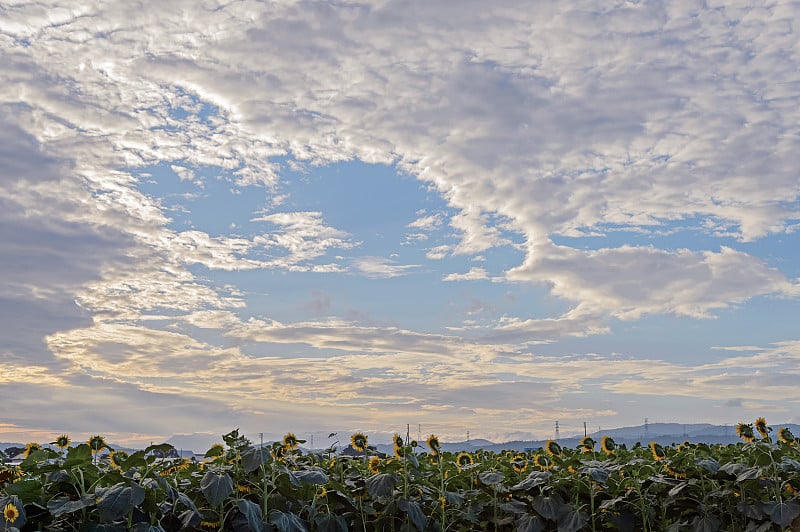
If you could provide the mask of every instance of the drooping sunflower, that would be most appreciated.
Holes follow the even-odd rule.
[[[427,446],[431,449],[432,455],[435,457],[439,455],[440,451],[440,443],[438,438],[433,434],[431,434],[427,437],[426,442]]]
[[[294,433],[288,432],[283,438],[282,442],[284,447],[289,451],[297,449],[299,444],[298,440]]]
[[[666,457],[666,453],[664,449],[661,445],[654,441],[653,441],[648,444],[654,460],[658,461],[662,460]]]
[[[71,442],[71,440],[68,435],[62,434],[53,442],[50,443],[62,450],[68,448]]]
[[[34,452],[41,449],[41,447],[38,443],[34,442],[30,442],[26,444],[26,445],[24,453],[24,457],[26,458],[28,457]]]
[[[365,452],[367,448],[368,444],[368,437],[364,434],[359,432],[351,435],[351,446],[356,450],[360,452]]]
[[[552,460],[548,456],[540,454],[536,454],[533,459],[533,463],[538,467],[543,470],[550,469],[554,467]]]
[[[467,452],[460,452],[456,457],[456,463],[460,469],[462,468],[474,465],[474,461],[472,455]]]
[[[755,427],[758,432],[761,436],[764,439],[768,438],[769,432],[772,430],[770,426],[769,428],[764,417],[758,417],[755,421]]]
[[[18,477],[16,469],[2,469],[0,472],[0,484],[14,480]]]
[[[127,452],[121,450],[117,450],[110,453],[108,458],[111,465],[114,469],[120,470],[122,467],[125,461],[129,456]]]
[[[381,460],[379,456],[370,456],[368,463],[368,468],[371,474],[376,474],[380,471],[379,467],[381,464]]]
[[[19,510],[13,503],[8,503],[3,510],[3,516],[6,523],[13,523],[19,518],[20,514]]]
[[[544,447],[545,451],[548,455],[557,457],[561,455],[562,449],[560,445],[554,440],[547,440],[547,441]]]
[[[210,457],[208,458],[218,457],[224,455],[225,449],[223,445],[219,443],[215,443],[207,450],[203,457]]]
[[[404,440],[399,434],[395,433],[393,436],[393,445],[394,453],[396,457],[401,458],[404,456]]]
[[[796,440],[794,436],[790,430],[786,427],[781,427],[778,432],[779,442],[790,444],[794,444]]]
[[[586,436],[580,440],[580,445],[584,453],[585,452],[594,452],[594,447],[596,442],[589,436]]]
[[[98,453],[103,450],[107,449],[107,445],[103,437],[99,435],[92,435],[87,441],[87,443],[91,449],[94,454]]]
[[[607,436],[603,436],[601,439],[601,450],[607,455],[613,454],[617,447],[616,443],[611,437]]]
[[[528,460],[521,456],[517,456],[511,463],[513,470],[518,473],[522,473],[526,471],[528,466]]]
[[[755,436],[752,425],[744,423],[739,423],[736,428],[737,434],[740,438],[746,442],[752,442],[755,440]]]

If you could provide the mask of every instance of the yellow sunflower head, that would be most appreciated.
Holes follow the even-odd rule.
[[[438,456],[440,452],[440,443],[438,438],[433,434],[432,434],[427,437],[426,442],[427,446],[431,449],[431,451],[434,456]]]
[[[354,449],[360,452],[364,452],[367,450],[368,442],[368,437],[364,434],[359,432],[351,435],[351,444]]]
[[[601,439],[601,449],[605,454],[610,455],[616,450],[617,446],[613,439],[608,436],[603,436]]]
[[[295,450],[299,445],[298,440],[294,433],[288,432],[283,438],[282,442],[284,447],[288,450]]]
[[[99,435],[92,435],[87,441],[87,443],[91,449],[93,453],[98,453],[103,450],[107,449],[107,445],[103,437]]]
[[[528,466],[528,461],[522,457],[518,456],[511,462],[513,470],[518,473],[522,473],[526,471]]]
[[[70,446],[71,440],[68,435],[62,434],[53,442],[50,443],[62,450],[67,448]]]
[[[13,523],[19,518],[20,514],[19,510],[13,503],[7,503],[3,510],[3,516],[6,523]]]
[[[474,460],[471,454],[466,452],[460,452],[456,457],[456,463],[458,467],[462,468],[470,466],[474,464]]]
[[[380,472],[379,466],[381,465],[381,461],[380,457],[376,456],[370,456],[368,463],[368,469],[372,474],[376,474]]]
[[[404,440],[399,434],[395,433],[393,436],[393,443],[394,453],[396,457],[401,458],[404,456]]]
[[[737,426],[737,434],[740,438],[746,442],[752,442],[755,440],[755,436],[752,424],[740,423]]]
[[[27,443],[25,448],[24,455],[26,458],[28,457],[34,452],[41,449],[41,447],[38,443],[34,442],[30,442],[28,443]]]
[[[760,417],[755,420],[755,428],[764,440],[768,437],[770,431],[772,430],[770,426],[769,428],[764,417]]]
[[[783,442],[781,443],[794,444],[795,442],[795,438],[790,430],[786,427],[782,427],[778,432],[779,441]]]
[[[533,459],[534,464],[541,469],[551,469],[553,466],[551,459],[547,456],[540,454],[536,454]]]
[[[654,441],[649,443],[648,447],[649,446],[653,459],[657,461],[663,460],[666,456],[666,453],[664,449],[661,445]]]
[[[221,456],[225,453],[225,447],[220,443],[215,443],[207,450],[204,456],[208,458],[213,458]]]
[[[590,452],[594,451],[595,441],[591,437],[587,436],[580,440],[580,446],[584,452]]]
[[[129,456],[127,452],[121,450],[117,450],[109,453],[109,461],[111,465],[114,469],[120,470],[122,467],[125,461]]]
[[[550,456],[560,456],[562,452],[561,446],[554,440],[548,440],[546,443],[544,448],[546,453]]]

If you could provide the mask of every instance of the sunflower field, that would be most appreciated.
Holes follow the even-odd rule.
[[[224,443],[211,447],[202,461],[164,458],[173,447],[163,443],[129,454],[112,451],[100,435],[74,446],[66,434],[59,437],[47,447],[29,443],[25,460],[17,466],[0,465],[0,530],[107,531],[322,531],[555,531],[566,532],[608,530],[635,531],[800,531],[800,453],[795,437],[785,428],[774,432],[761,417],[753,424],[739,424],[740,444],[723,446],[689,443],[664,447],[655,442],[626,449],[605,436],[598,443],[587,437],[573,450],[550,440],[543,448],[524,452],[443,453],[435,435],[420,443],[395,435],[393,456],[378,455],[369,446],[366,434],[354,434],[350,441],[358,456],[341,456],[334,447],[318,454],[301,451],[302,442],[291,433],[270,446],[255,446],[235,430],[222,437]]]

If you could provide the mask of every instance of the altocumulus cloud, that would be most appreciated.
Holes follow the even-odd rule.
[[[797,234],[800,90],[796,3],[699,5],[678,1],[618,4],[508,1],[439,3],[421,1],[232,3],[178,0],[164,4],[52,2],[0,4],[0,243],[1,383],[16,399],[15,427],[96,432],[97,403],[132,412],[127,424],[107,419],[119,434],[190,430],[191,419],[175,426],[177,414],[150,426],[155,408],[169,404],[203,411],[203,429],[225,431],[233,417],[248,427],[306,419],[303,431],[334,421],[338,426],[389,432],[419,412],[445,433],[458,434],[466,423],[489,427],[494,437],[519,430],[520,422],[541,431],[555,415],[576,426],[583,418],[621,419],[619,398],[671,394],[725,407],[714,389],[742,399],[728,408],[768,408],[786,414],[798,403],[776,397],[795,367],[796,338],[761,339],[751,355],[730,356],[726,350],[695,364],[655,359],[646,353],[577,355],[567,346],[559,356],[538,354],[535,345],[618,334],[617,324],[666,315],[704,321],[766,297],[795,302],[800,289],[785,252],[761,253],[758,243],[777,245]],[[244,288],[249,274],[269,276],[300,292],[331,292],[330,313],[346,306],[318,276],[334,276],[358,298],[389,282],[432,283],[426,292],[440,308],[459,295],[440,285],[482,291],[479,285],[532,286],[558,301],[557,312],[516,305],[496,313],[490,322],[367,326],[334,315],[325,320],[280,319]],[[331,213],[293,199],[289,173],[355,160],[392,166],[418,179],[447,209],[411,209],[392,248],[382,255]],[[169,171],[193,198],[258,198],[259,205],[243,215],[251,232],[181,226],[165,194],[145,190],[146,183]],[[57,387],[66,396],[93,389],[98,400],[72,399],[46,420],[37,397],[45,386]],[[402,247],[415,250],[398,258],[391,254]]]

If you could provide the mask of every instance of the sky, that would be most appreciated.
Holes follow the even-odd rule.
[[[325,446],[328,434],[362,431],[377,443],[410,426],[412,435],[436,433],[443,441],[551,438],[557,420],[562,434],[654,422],[731,424],[764,416],[771,423],[800,422],[800,42],[800,4],[790,1],[536,1],[293,0],[51,1],[0,1],[0,441],[50,441],[63,432],[78,440],[98,433],[119,444],[137,445],[198,432],[213,438],[235,429],[275,439],[289,431]]]

